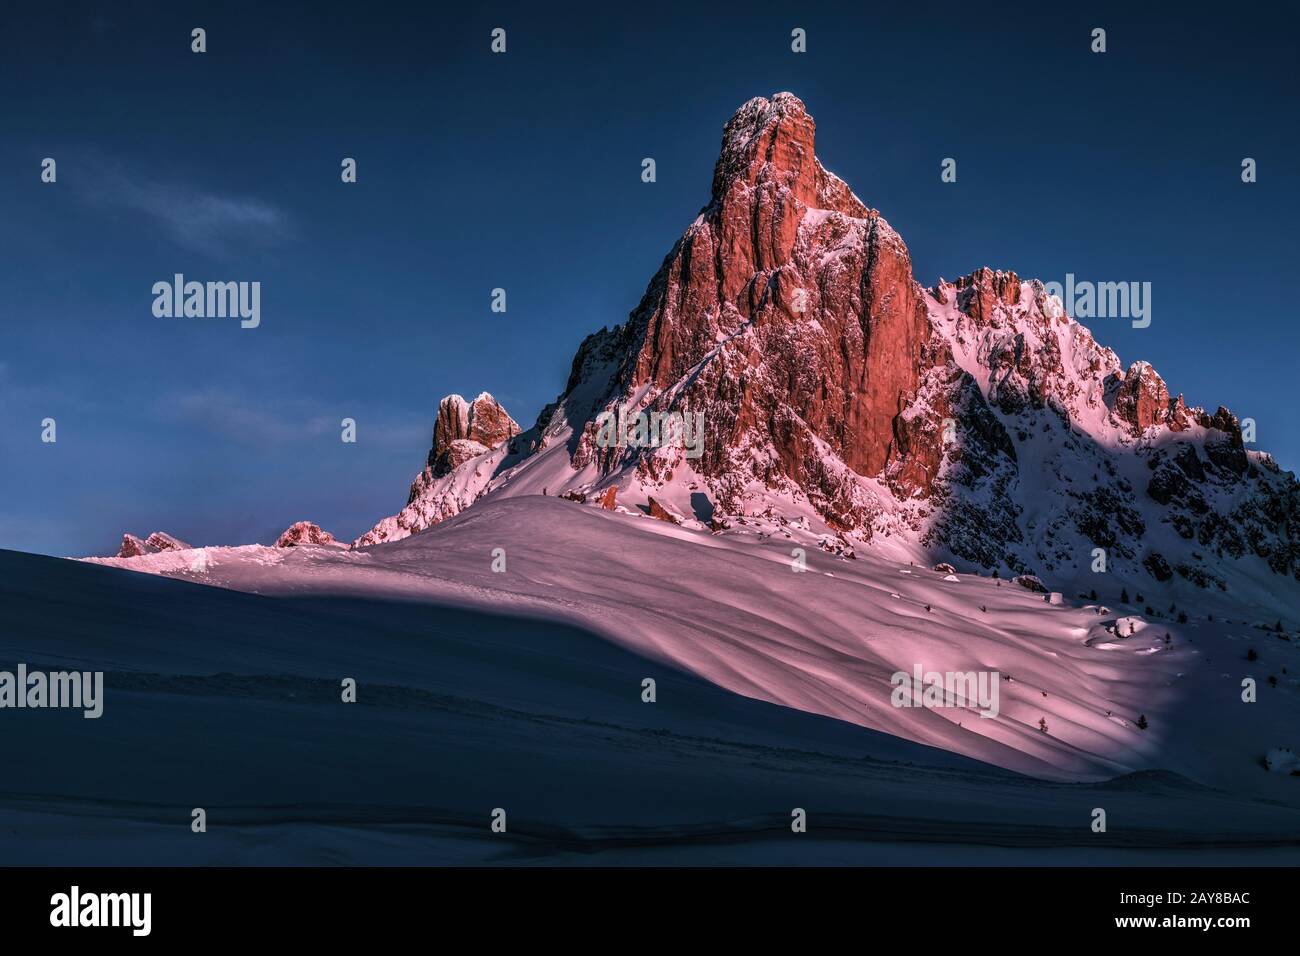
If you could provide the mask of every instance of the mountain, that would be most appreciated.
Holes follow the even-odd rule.
[[[191,549],[191,545],[164,532],[156,531],[143,540],[136,536],[129,533],[124,533],[121,545],[117,557],[127,558],[162,552],[186,550]]]
[[[813,121],[792,95],[749,101],[726,126],[709,202],[674,246],[628,321],[584,340],[562,393],[524,430],[489,393],[439,403],[430,450],[402,508],[346,548],[309,521],[292,525],[274,546],[190,547],[159,535],[81,564],[0,552],[0,657],[106,672],[107,720],[51,721],[24,707],[21,733],[0,736],[0,761],[40,787],[0,794],[0,825],[19,835],[14,858],[39,862],[78,831],[80,860],[95,862],[127,842],[144,860],[222,863],[264,843],[263,861],[410,862],[849,861],[1144,862],[1290,862],[1300,853],[1295,728],[1300,725],[1296,480],[1259,452],[1230,411],[1189,408],[1147,363],[1121,364],[1037,282],[992,269],[922,288],[899,235],[815,159]],[[923,675],[984,678],[976,708],[917,694]],[[186,822],[196,792],[218,824],[197,851]],[[814,840],[789,842],[790,807],[812,808]],[[510,808],[508,833],[488,829],[491,807]],[[1094,807],[1110,815],[1105,837],[1090,828]]]
[[[815,124],[797,97],[783,93],[746,102],[725,125],[709,202],[677,241],[625,324],[590,335],[578,348],[564,392],[521,434],[502,426],[454,451],[446,436],[461,433],[465,417],[439,437],[403,511],[357,539],[357,547],[400,539],[460,512],[480,498],[546,493],[587,500],[614,486],[621,506],[695,516],[686,523],[736,534],[799,526],[825,547],[847,550],[870,541],[886,557],[954,560],[974,569],[1035,573],[1059,581],[1087,582],[1098,561],[1123,577],[1159,583],[1177,575],[1199,587],[1228,588],[1232,578],[1300,580],[1300,485],[1266,454],[1247,448],[1239,421],[1226,409],[1189,408],[1144,361],[1126,367],[1036,281],[989,269],[926,288],[915,280],[906,244],[885,219],[821,164],[815,153]],[[638,447],[640,413],[650,428],[667,427],[668,443]],[[490,419],[499,426],[510,417],[492,400]],[[702,441],[689,442],[693,422],[702,425]]]
[[[457,393],[447,396],[440,403],[430,451],[423,470],[412,483],[406,507],[396,515],[385,519],[355,542],[356,546],[364,546],[390,540],[398,540],[458,513],[481,495],[491,475],[483,460],[520,432],[520,427],[489,393],[483,392],[470,403]]]
[[[288,548],[306,545],[341,547],[346,547],[346,544],[337,541],[332,534],[324,530],[318,525],[309,521],[298,521],[291,525],[280,535],[275,543],[276,548]]]

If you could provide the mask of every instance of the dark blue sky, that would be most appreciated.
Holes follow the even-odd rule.
[[[9,4],[0,31],[0,546],[59,554],[112,553],[123,531],[166,530],[200,544],[267,541],[290,522],[306,517],[349,539],[399,508],[427,450],[438,397],[491,390],[525,427],[560,389],[581,336],[624,319],[668,250],[705,202],[723,123],[746,98],[790,89],[818,120],[818,156],[903,234],[923,284],[988,265],[1047,280],[1151,281],[1153,324],[1142,331],[1119,319],[1091,320],[1095,335],[1127,361],[1148,359],[1191,404],[1225,405],[1258,421],[1259,443],[1289,469],[1300,463],[1300,438],[1293,423],[1297,238],[1297,22],[1265,7],[1146,13],[1089,3],[1079,14],[1033,6],[905,5],[887,11],[784,3],[715,15],[700,3],[636,5],[619,14],[595,5],[492,4],[483,12],[448,12],[436,4],[218,3]],[[178,271],[193,279],[261,281],[262,327],[243,331],[235,321],[154,318],[151,286]],[[359,183],[339,182],[341,157],[358,159]],[[1092,27],[1108,29],[1108,53],[1088,52]],[[358,419],[358,444],[339,442],[341,418]],[[491,55],[488,33],[507,28],[508,53]],[[190,29],[206,28],[209,53],[190,53]],[[1259,183],[1240,183],[1242,157],[1258,160]],[[957,158],[958,183],[940,183],[939,161]],[[40,160],[58,160],[58,184],[40,183]],[[808,53],[790,53],[791,28],[808,30]],[[58,444],[40,443],[40,421],[58,420]],[[508,289],[508,313],[490,312],[490,291]],[[658,182],[640,182],[644,156],[656,158]]]

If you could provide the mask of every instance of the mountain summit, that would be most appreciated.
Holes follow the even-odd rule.
[[[1035,281],[988,269],[925,289],[914,278],[906,244],[877,210],[867,206],[816,158],[814,122],[797,96],[782,93],[746,102],[726,123],[708,203],[673,247],[625,323],[590,335],[578,348],[564,392],[521,434],[502,426],[451,456],[438,440],[404,510],[358,539],[358,546],[399,539],[455,514],[480,497],[549,493],[587,501],[616,486],[618,505],[687,516],[729,533],[804,528],[840,549],[868,542],[896,557],[959,559],[969,566],[1067,578],[1086,575],[1101,550],[1112,571],[1164,581],[1176,574],[1197,586],[1225,588],[1237,568],[1247,581],[1266,571],[1300,580],[1300,486],[1265,454],[1247,450],[1238,421],[1229,411],[1187,408],[1147,362],[1125,367]],[[680,442],[626,441],[622,421],[701,421],[703,435],[697,449]],[[440,410],[459,440],[472,421]],[[487,419],[513,423],[498,405]]]

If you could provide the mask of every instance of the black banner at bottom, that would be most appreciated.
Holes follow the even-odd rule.
[[[493,940],[521,933],[536,941],[624,931],[630,941],[700,927],[769,943],[785,934],[847,932],[864,941],[880,934],[971,932],[973,939],[1034,930],[1051,931],[1068,940],[1099,937],[1181,941],[1195,935],[1224,943],[1278,935],[1293,925],[1294,899],[1292,869],[1112,868],[971,868],[737,869],[451,869],[427,868],[339,869],[210,868],[0,869],[0,916],[7,940],[64,936],[92,945],[112,939],[210,943],[281,938],[332,945],[416,933],[488,933]]]

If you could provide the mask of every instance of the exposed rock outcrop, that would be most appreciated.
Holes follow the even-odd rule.
[[[192,545],[164,532],[155,531],[146,539],[145,544],[147,548],[153,551],[167,551],[188,550],[192,549]]]
[[[520,431],[519,426],[500,403],[487,392],[482,392],[470,403],[458,394],[449,395],[440,402],[426,465],[411,485],[406,507],[396,515],[384,519],[354,542],[352,547],[361,547],[404,538],[452,516],[467,507],[483,493],[495,473],[495,466],[483,464],[481,460],[495,449],[505,450]]]
[[[435,478],[444,476],[465,462],[486,452],[519,433],[520,428],[501,405],[489,393],[483,392],[470,403],[458,394],[449,395],[441,401],[433,434],[432,446],[427,462],[431,476]]]
[[[681,524],[682,522],[680,517],[672,513],[653,497],[652,497],[648,499],[648,512],[650,516],[659,520],[675,524]]]
[[[315,523],[308,521],[300,521],[293,524],[280,535],[275,544],[279,548],[287,548],[305,545],[313,545],[322,546],[329,545],[338,546],[339,544],[331,533],[323,530]]]
[[[124,558],[136,557],[148,553],[150,553],[143,540],[126,532],[123,536],[122,542],[117,557]]]
[[[136,536],[128,533],[124,533],[117,557],[122,558],[128,558],[166,551],[190,550],[193,546],[165,532],[155,531],[143,540]]]

